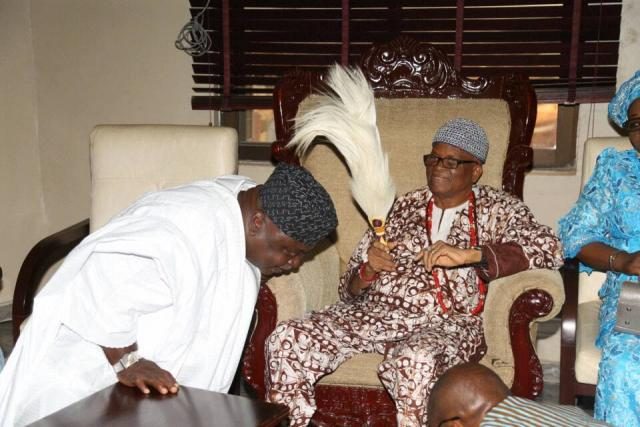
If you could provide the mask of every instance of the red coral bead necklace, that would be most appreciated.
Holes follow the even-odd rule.
[[[476,219],[476,205],[475,194],[471,190],[468,200],[468,216],[470,227],[470,247],[478,246],[478,229]],[[487,285],[476,273],[479,298],[477,305],[471,310],[471,314],[476,315],[483,311],[487,290]],[[436,288],[436,297],[437,301],[445,314],[449,309],[445,306],[442,288],[438,274],[437,274],[435,267],[431,272]],[[432,222],[432,216],[434,203],[434,199],[432,195],[427,204],[426,215],[426,219],[427,239],[430,247],[433,243],[431,240]],[[447,283],[449,281],[446,269],[442,268],[443,275]]]

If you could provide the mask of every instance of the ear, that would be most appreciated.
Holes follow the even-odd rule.
[[[266,215],[262,210],[258,209],[255,210],[250,219],[249,226],[249,233],[252,235],[257,235],[263,230],[266,225]]]
[[[476,184],[481,177],[483,173],[483,168],[481,164],[475,164],[473,168],[472,175],[473,183]]]

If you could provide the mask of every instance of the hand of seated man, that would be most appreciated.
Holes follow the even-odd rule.
[[[446,267],[454,267],[479,263],[482,259],[482,252],[478,249],[473,248],[465,249],[454,247],[442,241],[437,241],[431,246],[416,255],[415,260],[422,258],[426,269],[430,272],[435,266]]]
[[[362,265],[360,275],[350,282],[348,291],[355,296],[362,294],[365,290],[371,286],[381,271],[391,272],[396,270],[396,264],[389,252],[397,246],[397,243],[389,241],[386,245],[376,240],[370,247],[367,252],[367,261]]]

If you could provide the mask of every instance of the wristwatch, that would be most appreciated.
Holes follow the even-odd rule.
[[[112,366],[116,374],[117,374],[126,369],[137,362],[141,359],[138,354],[137,349],[128,353],[126,353],[114,364]]]

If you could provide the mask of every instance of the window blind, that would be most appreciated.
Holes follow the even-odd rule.
[[[308,0],[211,0],[204,17],[204,24],[213,39],[213,46],[207,54],[193,58],[194,95],[191,100],[193,109],[240,110],[271,107],[271,93],[278,79],[291,69],[321,70],[334,63],[356,64],[362,52],[373,43],[389,41],[402,33],[423,43],[431,43],[443,50],[463,76],[472,77],[499,72],[523,72],[529,76],[536,90],[539,102],[570,103],[607,101],[615,91],[622,0],[615,1],[573,0],[558,1],[528,0]],[[190,0],[192,17],[197,15],[206,4],[206,0]]]

